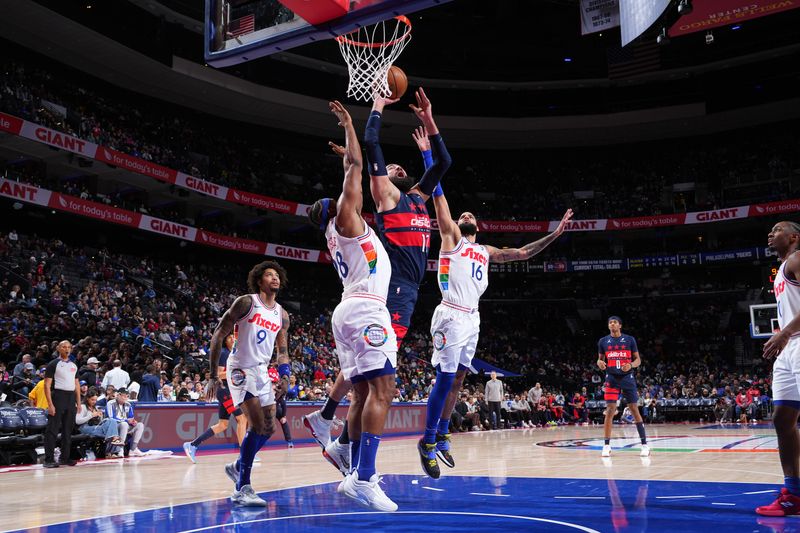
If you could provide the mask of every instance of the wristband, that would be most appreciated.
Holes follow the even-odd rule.
[[[291,374],[291,368],[289,364],[285,363],[278,366],[278,370],[279,376],[284,377],[289,377]]]

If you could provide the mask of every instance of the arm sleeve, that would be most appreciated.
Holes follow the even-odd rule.
[[[387,175],[386,166],[379,140],[379,133],[381,126],[381,114],[374,110],[370,115],[365,130],[363,142],[364,147],[368,164],[368,171],[371,176],[383,176]]]
[[[421,154],[423,159],[424,167],[426,170],[432,166],[433,162],[432,151],[430,150],[425,150],[421,152]]]
[[[638,346],[636,341],[635,338],[631,337],[631,352],[638,352]]]
[[[445,173],[452,163],[452,160],[440,134],[429,136],[433,161],[432,165],[427,168],[419,183],[420,190],[425,194],[430,196]]]
[[[598,358],[602,358],[604,354],[604,351],[602,343],[602,339],[601,338],[598,342]]]

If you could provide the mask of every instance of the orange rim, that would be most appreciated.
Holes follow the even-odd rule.
[[[363,48],[378,48],[388,46],[392,46],[408,38],[410,35],[412,27],[410,20],[405,15],[400,15],[393,18],[406,25],[405,33],[401,36],[389,42],[371,43],[365,43],[348,38],[348,35],[359,32],[359,29],[344,35],[338,36],[335,39],[337,42]]]

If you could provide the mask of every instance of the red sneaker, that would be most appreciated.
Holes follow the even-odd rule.
[[[758,514],[766,516],[775,516],[780,517],[800,514],[800,497],[790,493],[787,488],[782,488],[779,496],[774,502],[768,505],[757,507],[755,511]]]

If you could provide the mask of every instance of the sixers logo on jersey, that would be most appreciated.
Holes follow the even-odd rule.
[[[478,252],[474,248],[470,247],[461,252],[461,257],[468,257],[472,260],[477,262],[483,265],[488,265],[488,258],[484,255]]]
[[[254,323],[258,326],[262,327],[272,332],[278,332],[281,327],[280,323],[275,323],[269,320],[262,318],[261,313],[257,313],[247,322],[252,324]]]

